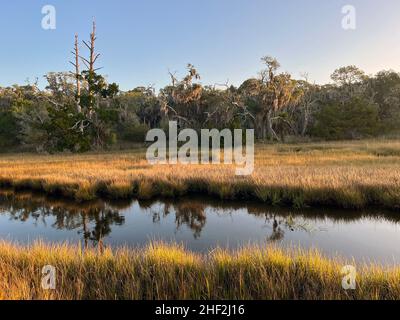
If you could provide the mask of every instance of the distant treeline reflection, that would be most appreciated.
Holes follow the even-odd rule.
[[[9,190],[1,190],[0,195],[0,215],[8,215],[12,219],[24,222],[30,219],[34,219],[34,223],[48,225],[46,217],[54,217],[51,227],[60,230],[76,230],[81,237],[85,247],[92,246],[102,248],[104,239],[112,233],[112,226],[122,226],[125,222],[125,217],[122,211],[128,209],[136,202],[142,210],[152,218],[153,223],[162,223],[162,220],[171,214],[175,214],[175,222],[177,230],[185,226],[192,231],[194,238],[199,239],[207,221],[206,208],[209,214],[234,214],[235,210],[243,209],[249,214],[263,218],[268,231],[266,237],[267,241],[278,241],[284,238],[284,233],[300,229],[309,232],[313,231],[313,222],[323,219],[328,218],[338,221],[352,221],[370,216],[383,218],[395,222],[400,222],[400,216],[395,212],[375,212],[336,210],[319,210],[313,209],[297,211],[244,202],[232,202],[227,205],[223,202],[198,197],[192,198],[152,200],[111,201],[99,200],[80,203],[64,199],[55,198],[39,194]]]

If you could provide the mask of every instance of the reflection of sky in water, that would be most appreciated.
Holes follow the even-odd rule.
[[[303,248],[319,248],[324,254],[332,255],[338,254],[346,258],[353,257],[358,260],[372,260],[384,263],[400,263],[400,226],[395,213],[388,214],[330,211],[291,211],[246,204],[235,204],[211,203],[203,199],[186,199],[169,203],[157,202],[145,204],[135,201],[121,205],[106,204],[100,201],[94,204],[84,204],[81,208],[78,204],[30,196],[18,197],[9,194],[0,196],[0,238],[22,242],[28,242],[39,238],[48,241],[65,241],[85,243],[85,238],[88,245],[96,245],[100,242],[111,245],[144,245],[150,240],[160,240],[182,242],[190,249],[198,251],[207,251],[218,245],[224,247],[234,248],[248,244],[264,244],[270,242],[285,246],[299,246]]]

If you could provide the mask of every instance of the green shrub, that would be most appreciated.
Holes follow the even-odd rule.
[[[119,132],[119,136],[121,140],[133,142],[144,142],[146,137],[147,132],[151,129],[146,125],[142,124],[127,124],[122,127]]]
[[[312,135],[323,138],[332,140],[341,139],[354,139],[377,135],[380,128],[378,117],[378,107],[363,99],[355,98],[344,104],[337,103],[329,104],[321,108],[321,109],[316,115],[316,120],[314,126],[311,130]]]
[[[18,131],[16,120],[13,116],[11,112],[0,112],[0,149],[16,146],[18,143],[17,135]]]

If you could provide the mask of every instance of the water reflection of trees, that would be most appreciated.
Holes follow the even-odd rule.
[[[212,208],[213,214],[222,215],[232,215],[239,210],[243,210],[247,213],[264,219],[264,226],[271,230],[266,236],[266,241],[280,241],[285,237],[285,233],[289,232],[300,231],[310,233],[321,231],[316,225],[329,219],[339,223],[351,222],[366,218],[384,219],[393,223],[400,223],[400,217],[397,212],[387,211],[379,211],[372,209],[366,211],[354,210],[329,209],[323,208],[297,210],[293,209],[273,207],[269,207],[265,204],[246,202],[227,202],[210,199],[206,199],[199,197],[195,197],[190,199],[185,198],[176,200],[150,201],[140,202],[141,208],[150,210],[153,215],[153,222],[159,223],[162,217],[167,217],[173,210],[176,215],[176,220],[177,230],[182,226],[186,226],[192,230],[195,237],[199,238],[203,229],[206,224],[206,208]],[[157,210],[151,210],[155,204],[162,206]]]
[[[47,218],[51,216],[55,220],[50,226],[59,230],[76,230],[82,237],[85,247],[88,247],[90,242],[94,246],[99,246],[101,249],[103,245],[103,239],[109,235],[112,231],[111,226],[115,225],[119,226],[124,224],[125,218],[116,210],[109,205],[101,201],[92,202],[81,204],[53,199],[28,193],[23,193],[15,194],[2,192],[0,195],[0,213],[7,213],[11,219],[24,222],[29,219],[33,219],[36,225],[40,223],[47,226]]]
[[[229,206],[215,202],[208,203],[201,199],[181,199],[176,201],[166,200],[162,202],[154,201],[139,201],[140,208],[148,212],[152,215],[153,223],[161,223],[162,219],[167,217],[173,212],[175,215],[176,231],[180,230],[184,226],[188,228],[193,232],[193,236],[197,239],[201,237],[201,233],[206,224],[207,220],[206,209],[207,207],[215,209],[213,214],[220,215],[232,215],[236,209],[244,209],[240,207],[233,209]],[[302,230],[306,232],[314,231],[312,226],[306,223],[301,219],[297,220],[291,214],[283,215],[279,215],[275,212],[270,211],[264,207],[247,207],[247,213],[264,218],[265,226],[271,229],[270,234],[266,236],[267,241],[278,241],[283,239],[286,231]]]
[[[152,214],[152,218],[154,223],[160,223],[162,218],[165,218],[173,212],[175,213],[175,218],[176,230],[180,230],[184,226],[188,227],[192,231],[195,238],[200,238],[202,230],[206,224],[206,214],[205,212],[206,204],[196,201],[181,201],[179,202],[164,202],[161,206],[161,208],[154,210],[153,206],[155,204],[151,202],[140,202],[141,209],[150,209]]]
[[[122,226],[125,222],[125,217],[120,214],[120,210],[128,209],[132,205],[132,201],[115,201],[105,202],[100,200],[96,201],[81,203],[48,197],[27,192],[17,192],[19,193],[0,191],[0,214],[7,214],[11,219],[24,222],[32,218],[34,226],[41,224],[47,226],[49,217],[53,218],[51,227],[61,230],[77,230],[77,233],[81,236],[85,246],[91,245],[102,247],[104,239],[111,234],[113,225],[118,226]],[[141,209],[149,209],[152,213],[152,218],[154,223],[160,222],[162,218],[174,213],[175,217],[176,231],[185,225],[192,231],[195,238],[200,238],[202,230],[206,224],[205,204],[197,201],[195,202],[185,201],[172,203],[168,202],[162,203],[160,208],[155,210],[156,202],[148,202],[143,201],[139,202]]]
[[[397,212],[373,212],[333,210],[305,210],[301,211],[273,208],[269,208],[261,204],[233,202],[227,203],[220,201],[207,200],[200,198],[183,199],[156,201],[138,201],[141,211],[150,214],[153,223],[161,223],[164,218],[173,214],[177,232],[183,228],[188,228],[196,239],[200,238],[207,221],[206,209],[211,211],[207,214],[233,216],[241,210],[246,213],[263,219],[265,228],[271,230],[266,233],[266,241],[280,241],[285,237],[285,233],[299,230],[307,232],[315,231],[313,225],[328,218],[334,221],[346,222],[367,217],[382,218],[392,222],[399,223],[400,217]],[[131,207],[134,201],[113,201],[105,202],[100,200],[91,202],[79,203],[28,193],[0,191],[0,214],[7,215],[12,219],[24,222],[31,218],[34,224],[40,224],[47,225],[51,217],[51,227],[61,230],[76,230],[81,237],[85,246],[91,245],[102,247],[103,240],[111,234],[113,226],[122,226],[125,222],[125,217],[120,212]]]
[[[318,230],[314,226],[309,223],[305,222],[301,219],[295,218],[291,215],[283,216],[279,216],[275,213],[270,212],[266,212],[262,214],[265,218],[265,222],[267,226],[271,226],[271,234],[267,237],[267,241],[272,242],[279,241],[283,239],[285,235],[285,231],[303,231],[309,233],[314,232],[312,231]]]

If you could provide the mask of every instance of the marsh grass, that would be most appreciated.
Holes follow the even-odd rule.
[[[233,252],[218,248],[207,254],[195,254],[176,244],[153,243],[144,248],[136,249],[121,248],[116,250],[106,249],[100,252],[93,249],[83,250],[79,247],[66,244],[60,245],[50,245],[38,242],[29,246],[23,246],[2,242],[0,246],[0,299],[204,299],[400,299],[400,268],[387,269],[377,266],[358,266],[357,287],[354,291],[343,291],[341,284],[342,279],[341,270],[344,263],[339,260],[328,260],[315,251],[285,250],[274,247],[247,247]],[[49,264],[57,267],[56,290],[45,290],[41,288],[42,267]]]
[[[71,198],[80,201],[91,200],[101,196],[116,199],[133,198],[148,199],[160,196],[175,197],[191,194],[204,194],[225,200],[236,199],[254,200],[278,206],[307,207],[329,206],[343,208],[363,208],[371,206],[393,209],[400,209],[400,141],[394,140],[315,143],[291,145],[256,145],[255,170],[253,174],[245,177],[235,176],[235,165],[161,165],[151,166],[146,162],[144,148],[122,153],[113,152],[98,154],[68,155],[1,155],[0,160],[0,186],[41,191],[53,195]]]

